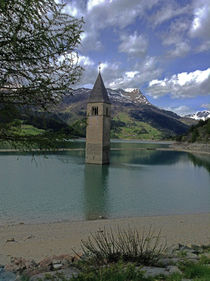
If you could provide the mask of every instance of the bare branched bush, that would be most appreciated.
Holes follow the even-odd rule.
[[[126,229],[122,229],[118,227],[116,232],[111,228],[108,230],[104,229],[90,235],[86,241],[82,241],[81,246],[84,253],[84,257],[86,257],[88,261],[98,264],[104,264],[121,261],[128,262],[136,262],[143,265],[151,265],[155,264],[166,249],[166,242],[162,240],[160,236],[161,232],[155,233],[151,227],[146,231],[144,230],[141,234],[135,229],[130,228]]]

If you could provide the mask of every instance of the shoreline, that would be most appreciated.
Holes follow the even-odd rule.
[[[10,262],[10,257],[22,257],[26,259],[34,259],[36,262],[48,257],[65,254],[73,254],[73,250],[80,253],[80,243],[82,239],[86,240],[90,233],[93,233],[104,228],[109,229],[110,227],[115,231],[119,227],[124,228],[133,227],[142,233],[144,229],[153,228],[156,233],[161,230],[161,234],[162,238],[166,239],[168,247],[169,246],[180,243],[185,244],[210,244],[210,213],[203,213],[199,214],[192,214],[160,216],[151,216],[109,219],[104,219],[89,221],[70,221],[28,224],[8,224],[0,225],[0,264],[4,265]]]
[[[165,148],[126,148],[112,148],[109,150],[114,151],[142,151],[146,150],[151,151],[175,151],[191,153],[204,154],[210,155],[210,151],[205,151],[188,148],[187,149],[184,145],[183,147],[177,146]],[[0,149],[0,153],[18,153],[16,152],[23,153],[31,153],[35,152],[48,153],[62,152],[69,151],[85,151],[85,148],[59,148],[61,149],[53,150],[48,150],[44,151],[36,149],[34,149],[30,151],[21,151],[17,149]]]

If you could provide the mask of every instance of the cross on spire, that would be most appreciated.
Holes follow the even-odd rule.
[[[98,63],[98,69],[100,74],[101,68],[101,62]]]

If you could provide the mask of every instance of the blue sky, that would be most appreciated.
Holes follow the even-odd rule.
[[[65,12],[77,17],[83,17],[85,22],[84,29],[81,39],[81,44],[78,49],[79,57],[79,62],[85,70],[78,86],[92,87],[97,75],[98,63],[101,62],[101,70],[105,86],[111,88],[139,88],[152,104],[174,111],[180,114],[188,114],[199,110],[210,109],[210,0],[74,0],[70,1],[66,0]]]

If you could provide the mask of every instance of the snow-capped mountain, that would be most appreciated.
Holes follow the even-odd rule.
[[[138,104],[144,104],[151,105],[149,101],[147,99],[141,92],[139,89],[132,88],[124,89],[126,90],[121,89],[113,90],[108,88],[107,90],[109,96],[112,101],[115,101],[123,103]]]
[[[200,111],[193,114],[186,115],[185,117],[191,118],[197,120],[202,120],[204,121],[210,118],[210,111],[204,110],[205,111]]]
[[[134,104],[139,105],[137,104],[152,105],[142,93],[139,89],[132,88],[124,89],[126,90],[120,89],[115,89],[115,90],[107,88],[107,91],[110,99],[112,103]],[[87,99],[89,94],[90,94],[91,89],[82,88],[78,88],[80,89],[72,90],[72,95],[68,96],[66,96],[65,100],[76,101],[83,97]]]

